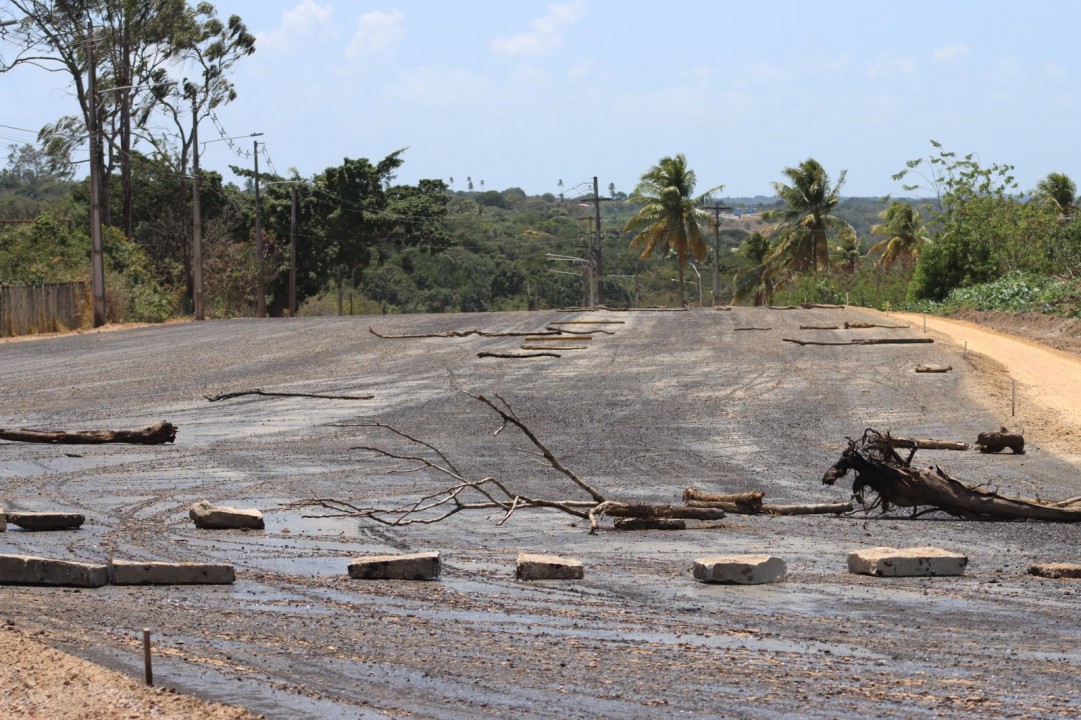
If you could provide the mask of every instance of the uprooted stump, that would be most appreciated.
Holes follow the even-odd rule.
[[[978,434],[976,446],[981,453],[998,453],[1007,448],[1015,454],[1024,454],[1025,441],[1022,435],[1017,433],[1012,433],[1005,426],[999,430]]]
[[[1071,507],[1079,498],[1057,503],[1006,497],[989,490],[969,485],[954,478],[937,466],[921,469],[911,467],[911,460],[916,450],[912,449],[907,460],[897,454],[889,434],[867,429],[859,441],[849,440],[848,447],[836,463],[826,471],[822,479],[823,484],[832,485],[850,472],[854,472],[853,497],[867,512],[880,507],[882,514],[895,507],[913,509],[913,517],[929,512],[942,511],[959,518],[981,520],[1035,520],[1055,522],[1081,522],[1081,507]]]

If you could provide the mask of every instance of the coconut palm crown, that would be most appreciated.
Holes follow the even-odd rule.
[[[871,229],[872,234],[884,235],[886,238],[871,247],[868,254],[883,253],[877,263],[877,267],[886,268],[899,261],[905,265],[912,265],[918,257],[923,245],[928,240],[923,234],[927,231],[922,222],[918,209],[911,204],[894,200],[879,215],[885,222],[874,225]]]
[[[642,248],[641,257],[648,258],[657,250],[664,256],[673,251],[677,257],[680,304],[685,306],[684,270],[691,254],[700,261],[705,259],[708,250],[701,226],[713,218],[698,205],[708,196],[724,187],[714,187],[697,198],[692,197],[697,180],[694,171],[688,168],[686,158],[682,153],[672,157],[665,157],[643,174],[633,194],[628,200],[642,206],[626,225],[623,231],[637,233],[631,241],[632,246]]]
[[[852,227],[832,214],[840,200],[839,192],[845,181],[846,171],[842,171],[836,184],[831,186],[829,176],[819,162],[810,157],[796,167],[785,168],[783,172],[791,184],[773,182],[777,197],[785,203],[783,207],[762,213],[765,220],[777,223],[773,233],[781,239],[765,262],[777,263],[787,271],[804,271],[810,269],[816,274],[819,268],[827,269],[829,262],[828,235]]]

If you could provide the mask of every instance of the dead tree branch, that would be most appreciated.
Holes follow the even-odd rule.
[[[0,429],[0,440],[23,442],[55,444],[101,444],[114,443],[155,445],[175,442],[177,427],[167,422],[159,422],[142,429],[132,430],[103,430],[57,431],[22,429]]]
[[[886,325],[871,323],[867,323],[853,322],[855,323],[845,322],[844,325],[844,329],[869,329],[873,328],[890,329],[904,329],[910,327],[909,325]]]
[[[862,345],[905,344],[929,344],[935,341],[930,338],[886,338],[854,339],[847,341],[839,341],[835,342],[823,341],[809,341],[787,338],[782,338],[783,341],[797,344],[803,346],[839,346]]]
[[[448,330],[441,333],[419,334],[384,334],[376,331],[373,327],[369,327],[369,332],[377,337],[385,339],[409,339],[432,338],[462,338],[471,336],[490,337],[521,337],[533,335],[554,335],[560,332],[547,330],[543,331],[517,332],[493,332],[476,329],[461,331]]]
[[[492,358],[515,359],[546,357],[562,358],[559,353],[551,352],[508,353],[480,352],[476,354],[478,358]]]
[[[245,396],[253,395],[269,397],[290,397],[324,399],[341,400],[368,400],[373,399],[374,395],[367,394],[363,395],[341,395],[288,392],[264,391],[258,388],[250,390],[222,393],[204,396],[206,400],[213,402]]]

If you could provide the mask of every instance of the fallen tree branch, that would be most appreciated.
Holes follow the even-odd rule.
[[[136,430],[94,430],[72,431],[55,431],[24,429],[0,429],[0,440],[23,442],[55,444],[99,444],[116,443],[154,445],[175,442],[177,427],[167,422],[159,422],[145,428]]]
[[[883,338],[861,339],[854,339],[847,341],[830,342],[828,341],[807,341],[796,339],[786,338],[782,338],[783,341],[797,344],[803,346],[838,346],[861,345],[907,344],[929,344],[935,341],[930,338]]]
[[[947,373],[952,371],[952,366],[924,365],[917,365],[915,369],[915,373]]]
[[[869,511],[877,507],[884,513],[893,508],[911,508],[914,516],[935,511],[941,511],[960,518],[982,520],[1034,520],[1056,522],[1081,522],[1081,508],[1064,507],[1052,502],[1043,502],[1003,496],[995,492],[966,484],[954,478],[937,466],[925,469],[911,468],[910,461],[903,461],[897,456],[888,433],[867,429],[859,441],[850,440],[840,459],[823,474],[822,483],[831,485],[853,471],[853,499]]]
[[[808,504],[764,504],[761,509],[765,514],[783,516],[815,514],[833,514],[838,515],[853,511],[853,505],[850,501],[842,503]]]
[[[551,352],[510,353],[481,352],[477,353],[477,358],[492,358],[515,359],[546,357],[562,358],[559,353]]]
[[[526,351],[542,351],[546,350],[555,351],[561,351],[582,350],[589,349],[588,346],[555,346],[525,345],[521,345],[519,349]]]
[[[373,327],[369,327],[369,332],[377,337],[385,339],[409,339],[432,338],[462,338],[476,335],[482,337],[522,337],[532,335],[558,335],[559,331],[502,332],[493,332],[476,329],[461,331],[448,330],[441,333],[415,334],[383,334],[377,331]]]
[[[615,332],[607,330],[598,329],[586,330],[575,330],[563,328],[548,327],[547,329],[559,333],[573,335],[583,335],[590,336],[594,334],[599,334],[614,335]]]
[[[768,331],[772,329],[771,327],[763,327],[746,326],[742,327],[736,327],[732,329],[735,331]]]
[[[869,329],[873,328],[890,329],[904,329],[910,327],[909,325],[886,325],[871,323],[858,323],[860,322],[851,323],[846,321],[844,324],[844,329]]]
[[[890,437],[889,440],[894,448],[919,449],[938,449],[943,450],[966,451],[969,449],[969,445],[963,442],[943,440],[914,438],[894,437]]]
[[[821,326],[811,325],[800,325],[798,329],[805,330],[839,330],[841,327],[834,325],[825,325]]]
[[[343,400],[368,400],[373,399],[374,395],[339,395],[290,392],[264,391],[260,389],[231,392],[204,396],[206,400],[213,402],[245,396],[252,395],[271,397],[290,397],[324,399]]]

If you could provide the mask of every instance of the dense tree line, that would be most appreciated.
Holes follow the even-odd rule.
[[[219,173],[198,171],[205,300],[211,317],[255,314],[261,286],[271,315],[288,313],[292,271],[300,312],[465,312],[584,305],[598,293],[606,304],[632,306],[789,300],[850,301],[874,305],[943,300],[956,291],[1019,273],[1071,277],[1081,270],[1081,220],[1073,180],[1053,171],[1033,189],[1017,188],[1010,165],[984,165],[973,155],[958,155],[933,142],[930,156],[910,161],[894,179],[925,200],[843,198],[844,170],[834,178],[813,158],[780,170],[772,200],[721,198],[721,185],[695,196],[696,172],[681,153],[663,158],[644,172],[630,196],[609,185],[597,226],[590,198],[556,195],[530,196],[518,188],[495,190],[466,177],[466,190],[455,190],[453,178],[396,185],[395,174],[407,160],[405,149],[381,159],[349,158],[308,178],[232,168],[242,184],[226,183]],[[40,0],[8,0],[22,18],[5,39],[15,50],[0,62],[0,73],[43,66],[60,73],[73,95],[73,113],[42,128],[37,143],[11,146],[0,185],[0,284],[26,284],[87,278],[94,186],[98,191],[112,318],[156,320],[192,311],[195,264],[192,184],[197,126],[238,95],[229,73],[257,48],[240,17],[219,18],[212,4],[172,0],[93,0],[57,3]],[[71,153],[91,145],[91,175],[77,181]],[[713,295],[713,267],[719,268],[718,294]]]

